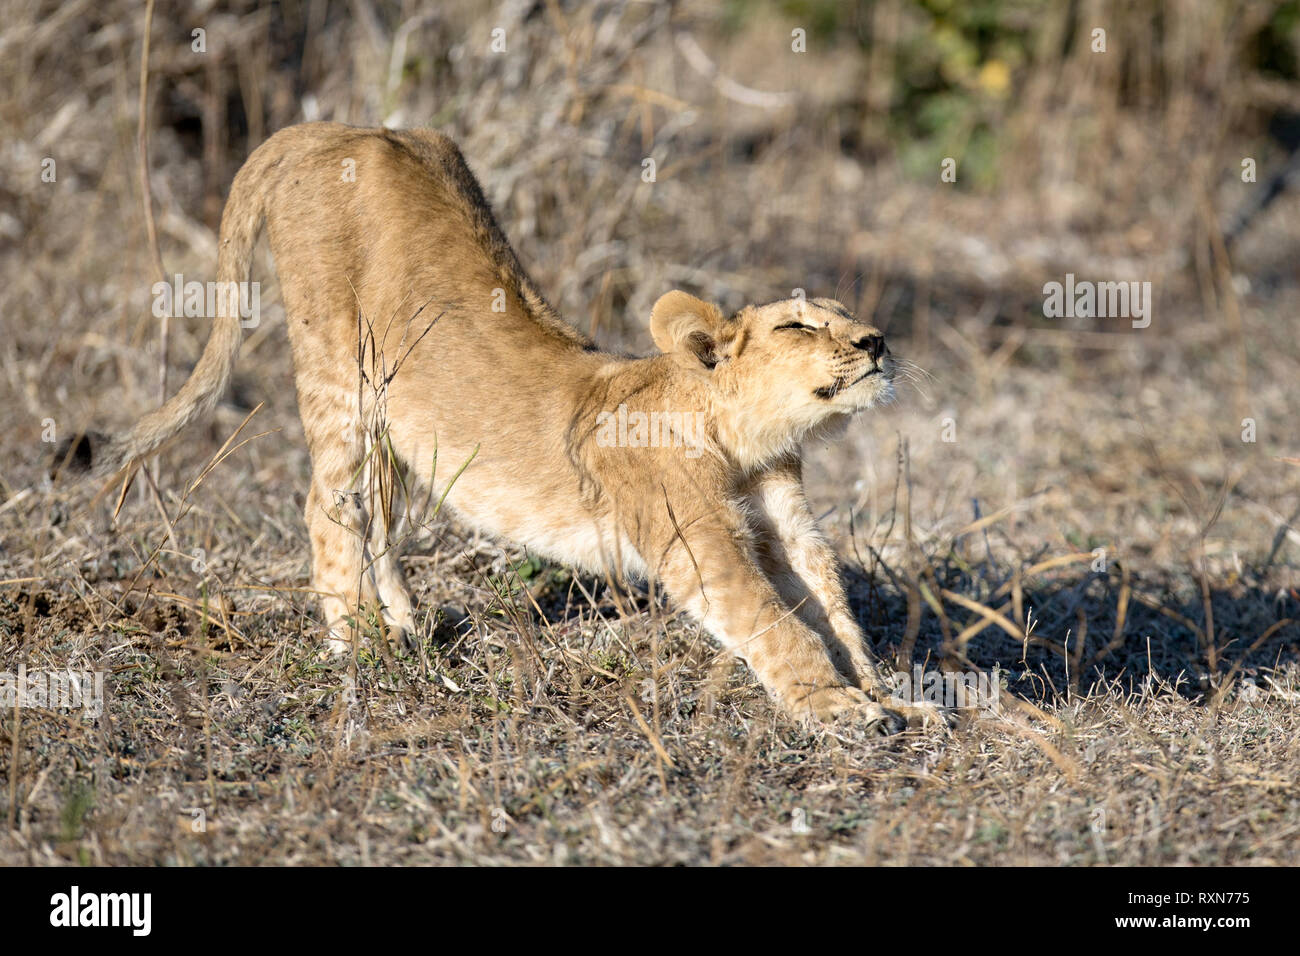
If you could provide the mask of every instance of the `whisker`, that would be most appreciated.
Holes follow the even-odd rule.
[[[928,402],[931,398],[930,392],[927,386],[933,383],[932,377],[927,375],[924,379],[914,369],[902,369],[895,372],[894,381],[897,392],[905,385],[913,390]]]
[[[935,377],[927,370],[915,363],[909,360],[896,357],[894,360],[897,367],[906,372],[933,382]]]

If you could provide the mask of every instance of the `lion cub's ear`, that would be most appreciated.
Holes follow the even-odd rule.
[[[725,317],[718,307],[678,289],[662,295],[653,306],[650,325],[652,336],[657,346],[663,353],[672,355],[688,367],[712,369],[722,357],[730,337]]]

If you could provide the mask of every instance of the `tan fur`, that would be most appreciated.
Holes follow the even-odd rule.
[[[601,352],[557,315],[524,272],[453,141],[432,130],[368,130],[318,122],[282,130],[254,152],[234,181],[221,226],[219,281],[247,281],[258,225],[264,216],[283,294],[301,414],[314,465],[305,514],[313,550],[313,587],[320,593],[331,640],[345,646],[355,636],[345,619],[376,603],[394,629],[414,628],[410,598],[391,543],[399,535],[391,481],[375,483],[368,439],[385,434],[408,481],[429,484],[437,502],[463,463],[446,503],[467,524],[588,572],[649,576],[718,640],[748,662],[765,686],[794,712],[826,718],[851,708],[881,730],[896,729],[899,720],[866,695],[882,697],[883,685],[845,598],[835,556],[818,531],[801,486],[800,442],[891,396],[894,365],[879,333],[832,300],[790,300],[745,308],[733,317],[681,291],[668,292],[653,307],[650,330],[662,354],[635,360]],[[229,381],[239,342],[238,322],[219,320],[201,360],[181,392],[110,447],[109,467],[119,468],[151,452],[213,405]],[[648,447],[609,446],[609,418],[625,411],[700,416],[700,440],[683,445],[669,427]],[[355,182],[341,176],[347,160],[355,161]]]

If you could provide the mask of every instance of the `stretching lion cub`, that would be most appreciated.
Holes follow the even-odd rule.
[[[219,282],[248,281],[254,243],[264,220],[280,277],[301,413],[314,467],[305,512],[313,550],[313,587],[320,595],[332,649],[347,648],[363,607],[379,611],[391,629],[412,633],[412,602],[392,543],[398,531],[391,483],[367,479],[377,443],[400,463],[408,481],[420,480],[470,525],[585,571],[652,578],[720,642],[746,661],[769,691],[795,713],[827,718],[850,709],[883,734],[901,729],[903,718],[872,700],[888,693],[845,598],[834,554],[820,535],[802,489],[800,442],[891,396],[894,364],[881,334],[831,299],[789,300],[745,308],[733,317],[682,291],[668,292],[654,305],[649,325],[660,355],[635,360],[603,352],[561,319],[524,272],[454,142],[433,130],[371,130],[317,122],[281,130],[253,153],[234,181],[220,227]],[[213,406],[231,378],[242,334],[237,316],[217,318],[200,361],[180,392],[110,445],[100,469],[121,470],[150,454]]]

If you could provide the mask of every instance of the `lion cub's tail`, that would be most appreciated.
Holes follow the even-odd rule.
[[[184,428],[210,411],[224,392],[232,376],[242,337],[239,311],[237,307],[219,309],[205,348],[190,376],[177,393],[157,409],[141,418],[130,430],[110,440],[103,449],[92,449],[92,467],[96,475],[112,475],[159,449]],[[249,280],[253,250],[265,216],[266,195],[271,185],[269,174],[284,150],[274,137],[255,150],[234,178],[221,220],[218,261],[218,279],[223,290]]]

